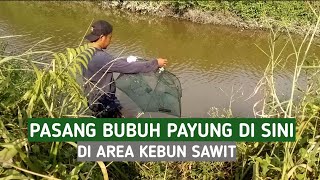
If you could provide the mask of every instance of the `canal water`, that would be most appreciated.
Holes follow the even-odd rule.
[[[239,117],[253,117],[252,105],[263,97],[259,93],[253,98],[246,100],[252,92],[263,75],[265,67],[268,63],[268,57],[256,46],[268,51],[268,41],[269,31],[257,31],[206,24],[199,24],[172,18],[161,18],[157,17],[123,13],[106,9],[102,10],[96,5],[91,5],[87,2],[64,2],[60,3],[48,2],[0,2],[0,36],[9,35],[27,35],[23,37],[7,39],[11,51],[24,51],[45,38],[52,37],[49,41],[38,45],[35,49],[44,49],[58,52],[67,47],[75,47],[79,45],[91,21],[101,19],[109,21],[114,27],[113,39],[108,51],[116,56],[122,51],[122,55],[135,55],[148,58],[164,57],[169,60],[168,70],[175,74],[181,81],[183,90],[182,105],[182,117],[209,117],[208,112],[213,106],[221,110],[230,108],[230,101],[233,115]],[[279,86],[278,90],[285,97],[291,84],[292,68],[285,68],[276,75]],[[119,99],[131,115],[140,111],[131,100],[119,91]],[[279,39],[279,48],[285,43],[285,37]],[[293,50],[286,48],[283,54],[287,54]],[[289,66],[294,63],[288,62]]]

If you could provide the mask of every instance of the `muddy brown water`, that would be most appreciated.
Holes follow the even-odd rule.
[[[47,49],[55,51],[61,51],[67,47],[74,47],[78,45],[92,19],[101,19],[108,20],[114,27],[112,43],[107,50],[116,56],[124,49],[123,55],[135,55],[148,58],[163,57],[169,60],[168,70],[175,74],[181,81],[183,90],[182,105],[182,117],[208,117],[208,112],[211,107],[219,108],[221,113],[223,108],[228,109],[231,99],[233,115],[240,117],[249,117],[253,116],[252,106],[263,96],[258,95],[253,98],[246,100],[253,91],[263,74],[269,59],[257,47],[268,50],[268,32],[264,31],[243,30],[236,28],[212,25],[205,25],[169,18],[160,18],[156,17],[121,13],[116,11],[102,10],[95,6],[82,5],[78,2],[69,2],[57,4],[49,2],[42,3],[38,2],[23,3],[19,2],[0,2],[0,36],[19,34],[28,35],[24,37],[7,39],[10,45],[9,49],[16,51],[26,50],[39,41],[49,37],[53,38],[39,46],[35,49]],[[291,70],[289,61],[289,68],[284,69],[276,75],[280,92],[286,99],[291,82]],[[128,114],[136,114],[140,111],[130,99],[118,91],[118,95]],[[163,114],[146,114],[145,117],[152,116],[167,116]],[[291,50],[288,47],[284,52],[288,54]],[[286,40],[279,40],[281,46]]]

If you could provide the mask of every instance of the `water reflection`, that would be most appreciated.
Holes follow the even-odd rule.
[[[234,116],[252,116],[252,105],[262,97],[258,95],[252,99],[244,101],[251,93],[264,72],[268,59],[256,46],[267,49],[268,32],[243,30],[227,27],[211,25],[203,25],[174,19],[132,15],[128,16],[122,13],[105,10],[101,10],[95,6],[82,5],[78,2],[51,3],[45,2],[0,2],[0,35],[25,34],[30,34],[23,38],[16,38],[10,39],[11,49],[21,51],[31,47],[37,42],[48,37],[53,37],[49,42],[39,45],[38,49],[49,49],[55,51],[60,51],[67,47],[73,47],[78,45],[92,19],[106,19],[114,25],[113,43],[108,50],[116,56],[124,49],[123,55],[135,55],[149,58],[164,57],[170,60],[169,70],[178,76],[182,83],[183,92],[182,107],[182,116],[187,117],[206,117],[210,107],[229,108],[231,96],[237,97],[232,104],[232,108]],[[279,75],[279,89],[285,94],[290,85],[291,69],[284,69]],[[119,92],[120,99],[131,113],[135,114],[138,109],[127,97]],[[288,47],[283,53],[287,54],[292,51]],[[285,39],[280,38],[280,45],[284,45]]]

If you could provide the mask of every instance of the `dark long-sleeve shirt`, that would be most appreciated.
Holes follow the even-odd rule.
[[[85,83],[85,92],[87,96],[90,95],[89,104],[92,98],[97,98],[103,94],[109,95],[113,96],[116,91],[116,87],[113,76],[113,72],[124,73],[138,73],[155,71],[159,68],[157,60],[147,61],[127,62],[126,58],[115,59],[113,56],[104,51],[100,49],[96,49],[96,50],[91,60],[89,61],[87,70],[85,67],[83,70],[83,75]],[[92,97],[93,94],[96,97]],[[96,87],[93,86],[96,85]]]

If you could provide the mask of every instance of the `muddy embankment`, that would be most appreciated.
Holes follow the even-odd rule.
[[[197,23],[232,26],[244,29],[261,29],[266,30],[271,28],[277,28],[281,27],[280,31],[287,31],[297,34],[304,34],[311,28],[315,26],[316,15],[312,18],[313,14],[312,10],[309,6],[309,4],[302,4],[303,2],[294,5],[290,4],[284,4],[287,2],[278,2],[282,4],[270,4],[264,5],[269,8],[262,8],[260,9],[256,7],[258,3],[247,4],[243,5],[242,9],[238,11],[234,10],[237,8],[226,8],[221,6],[212,10],[205,8],[202,6],[188,5],[187,3],[179,2],[180,3],[169,1],[104,1],[98,4],[104,9],[110,9],[119,10],[125,13],[133,13],[151,15],[157,17],[171,17],[179,19],[188,20]],[[269,16],[263,16],[261,11],[273,11],[275,8],[278,12],[269,13]],[[284,7],[290,6],[289,9],[292,13],[285,9],[281,10],[277,9]],[[297,13],[295,9],[304,9]],[[206,2],[209,3],[219,4],[218,2]],[[283,10],[283,17],[281,14]],[[317,34],[319,35],[319,30]]]

